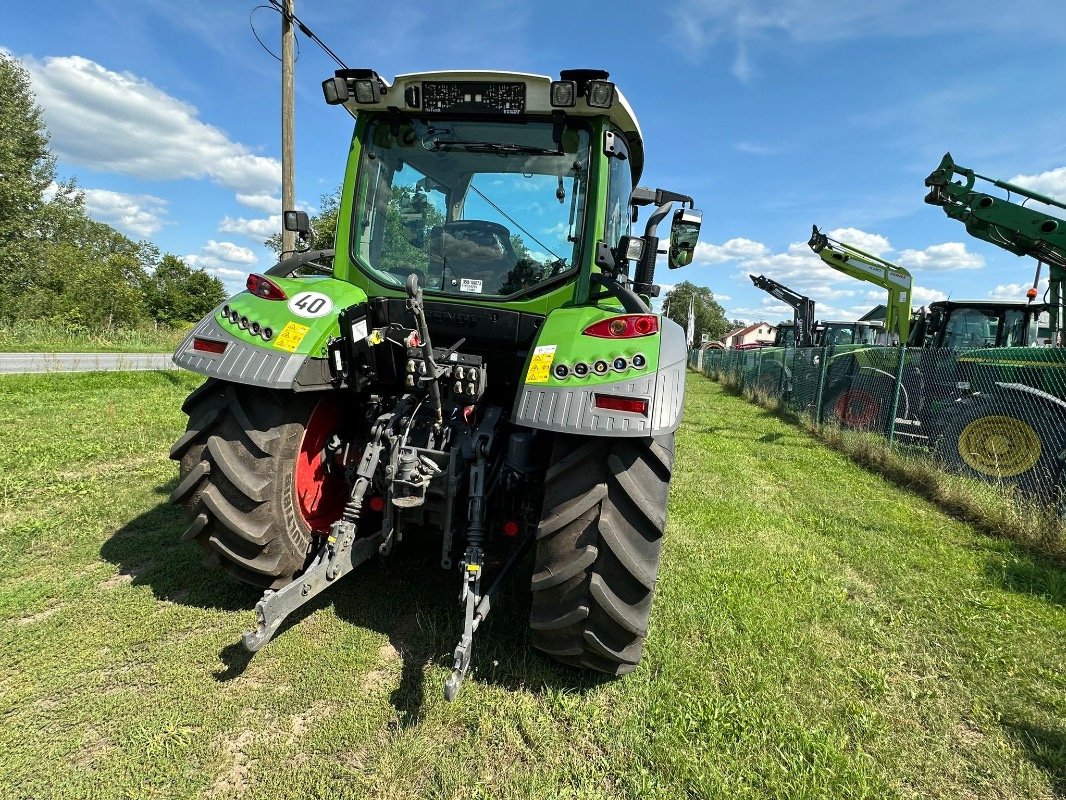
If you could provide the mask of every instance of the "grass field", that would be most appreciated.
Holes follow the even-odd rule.
[[[165,453],[183,428],[180,400],[198,381],[183,373],[0,378],[0,769],[0,798],[139,798],[144,797],[625,798],[782,797],[1049,798],[1066,794],[1066,579],[1063,567],[1012,542],[983,535],[816,443],[799,429],[691,374],[652,630],[640,669],[621,681],[602,681],[558,666],[531,651],[525,625],[529,599],[517,583],[502,599],[476,642],[474,674],[452,705],[441,697],[459,621],[456,575],[440,572],[431,549],[364,566],[252,660],[235,643],[252,622],[255,595],[202,568],[197,547],[179,541],[184,521],[166,502],[177,472]]]
[[[144,325],[138,328],[121,328],[115,327],[89,328],[76,324],[64,325],[57,322],[43,321],[30,321],[0,325],[0,352],[119,352],[140,353],[173,352],[191,326],[179,329],[163,325]]]

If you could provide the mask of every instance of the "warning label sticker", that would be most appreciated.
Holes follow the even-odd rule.
[[[544,383],[548,382],[551,367],[557,347],[556,345],[544,345],[535,348],[525,380],[526,383]]]
[[[287,351],[291,353],[295,351],[309,330],[309,327],[293,322],[288,322],[284,328],[274,341],[273,347]]]
[[[464,278],[460,282],[460,291],[465,292],[482,293],[483,281]]]

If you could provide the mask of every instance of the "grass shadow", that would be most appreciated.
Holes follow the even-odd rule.
[[[413,535],[386,558],[374,558],[347,576],[341,589],[332,587],[289,617],[274,638],[279,638],[317,611],[332,604],[339,618],[350,624],[384,634],[402,661],[401,677],[390,697],[400,727],[416,727],[422,720],[426,691],[443,691],[443,686],[425,685],[427,666],[451,670],[452,653],[461,633],[462,615],[458,569],[442,570],[439,565],[439,539]],[[121,527],[100,547],[101,557],[118,566],[120,575],[130,576],[132,585],[149,587],[156,599],[214,611],[245,612],[252,610],[262,594],[205,565],[204,553],[196,543],[180,541],[188,523],[182,510],[165,501],[176,484],[176,478],[154,490],[161,502]],[[531,556],[527,556],[515,569],[493,603],[493,611],[475,635],[472,670],[466,679],[507,689],[540,692],[558,690],[583,692],[601,684],[605,678],[561,665],[533,650],[529,628]],[[240,677],[254,657],[236,640],[218,653],[223,666],[213,676],[222,683]],[[486,582],[493,580],[496,570],[486,566]]]
[[[1051,730],[1025,722],[1005,720],[1002,725],[1008,736],[1019,746],[1030,761],[1048,776],[1052,791],[1058,797],[1066,796],[1066,732],[1059,730]]]
[[[1061,607],[1066,607],[1066,567],[1055,562],[1036,558],[1027,553],[1015,552],[1006,557],[991,558],[986,565],[986,573],[990,581],[1003,589],[1025,594]]]

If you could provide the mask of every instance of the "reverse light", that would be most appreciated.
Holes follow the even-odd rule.
[[[193,350],[215,354],[222,354],[225,350],[228,344],[227,342],[214,340],[198,337],[194,337],[193,344]]]
[[[646,314],[631,314],[618,316],[599,321],[585,328],[582,334],[602,338],[634,338],[646,336],[657,333],[659,329],[658,316]]]
[[[246,284],[247,290],[256,296],[271,300],[283,300],[287,299],[287,294],[276,284],[267,277],[254,273],[249,275]]]
[[[647,416],[648,406],[648,400],[644,399],[624,397],[614,395],[594,394],[594,406],[601,409],[613,411],[618,411],[639,414]]]

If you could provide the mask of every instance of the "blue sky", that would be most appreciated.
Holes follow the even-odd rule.
[[[825,269],[805,245],[812,224],[908,268],[915,274],[915,304],[947,296],[1022,298],[1036,265],[966,236],[963,227],[923,201],[923,180],[949,149],[959,164],[1066,199],[1066,107],[1059,92],[1066,69],[1066,8],[1059,0],[961,1],[893,0],[673,0],[595,4],[482,0],[444,6],[399,2],[380,4],[296,0],[296,13],[351,66],[370,66],[385,76],[431,69],[492,68],[556,75],[563,67],[606,67],[631,102],[645,132],[647,157],[643,183],[691,194],[705,215],[696,263],[677,273],[661,267],[656,278],[666,287],[683,278],[712,289],[732,318],[777,321],[792,312],[752,286],[746,274],[766,274],[816,299],[819,318],[853,318],[883,299],[881,291]],[[260,242],[280,226],[279,66],[254,40],[248,23],[254,2],[190,0],[41,0],[8,10],[0,46],[25,62],[49,127],[61,178],[76,177],[92,214],[136,238],[146,238],[223,278],[232,290],[243,286],[243,276],[273,263]],[[323,104],[319,86],[335,65],[301,36],[297,78],[297,198],[309,210],[340,181],[352,127],[347,113]],[[264,9],[254,15],[255,28],[272,47],[279,37],[277,15]]]

